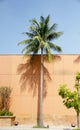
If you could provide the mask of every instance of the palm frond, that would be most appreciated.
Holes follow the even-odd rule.
[[[49,62],[53,61],[52,60],[52,56],[50,48],[50,47],[46,42],[46,49],[45,47],[46,53],[46,55]]]
[[[50,40],[48,41],[55,39],[56,39],[62,35],[62,32],[51,32],[53,33],[49,33],[47,36],[47,40]]]
[[[45,19],[42,15],[40,18],[41,23],[44,24],[45,20]]]
[[[36,27],[34,26],[29,26],[30,31],[34,33],[36,32]]]
[[[32,23],[33,25],[37,25],[38,28],[40,24],[39,23],[36,19],[32,19]]]
[[[32,52],[30,53],[35,52],[38,50],[39,50],[39,42],[36,40],[37,41],[33,40],[23,48],[22,53],[30,54],[28,53]]]
[[[50,20],[50,15],[48,15],[45,19],[45,24],[48,24]]]
[[[40,34],[44,41],[45,39],[45,34],[47,33],[49,25],[49,21],[50,17],[49,14],[45,19],[42,15],[41,17],[40,28]]]
[[[22,33],[25,34],[29,37],[31,38],[35,36],[35,34],[33,33],[27,32]]]
[[[56,22],[55,24],[54,24],[49,28],[49,32],[55,31],[57,26]]]
[[[26,54],[25,55],[29,54],[33,54],[38,52],[39,48],[38,50],[38,46],[34,47],[36,46],[30,46],[32,47],[29,46],[25,46],[27,47],[23,48],[22,53]]]
[[[61,47],[53,43],[49,42],[48,43],[51,49],[55,50],[56,51],[61,52],[62,51]]]
[[[39,30],[38,28],[34,26],[30,26],[30,28],[29,26],[30,30],[34,36],[40,35]]]
[[[47,42],[43,42],[43,45],[44,51],[46,54],[48,61],[51,62],[52,60],[51,49],[48,43]]]
[[[24,40],[18,43],[18,45],[27,44],[28,44],[33,41],[31,40],[33,39],[26,39],[28,40]]]

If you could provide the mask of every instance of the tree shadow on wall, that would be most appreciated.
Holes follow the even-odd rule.
[[[40,55],[35,55],[33,60],[32,61],[31,63],[30,61],[30,57],[28,60],[27,59],[25,63],[19,65],[17,71],[19,72],[17,73],[21,75],[20,79],[21,89],[22,92],[26,90],[24,89],[28,89],[28,91],[32,91],[33,92],[33,96],[35,96],[37,91],[38,89],[39,91],[40,77]],[[47,81],[49,82],[51,81],[51,77],[49,72],[47,68],[44,66],[43,65],[44,75],[44,79],[43,83],[44,81],[43,88],[43,97],[46,97],[47,93]],[[55,62],[61,60],[61,57],[58,55],[53,55],[53,61]],[[45,62],[48,62],[46,58],[44,57]]]
[[[80,61],[80,54],[74,61],[74,63],[79,63]]]
[[[18,74],[20,74],[21,75],[20,80],[21,87],[21,91],[25,91],[25,89],[28,89],[29,92],[32,91],[34,97],[36,94],[37,90],[39,90],[39,85],[40,79],[39,81],[40,77],[40,55],[36,55],[32,61],[31,63],[30,60],[31,59],[25,60],[27,61],[23,64],[20,64],[18,67]],[[45,74],[44,82],[43,87],[44,85],[43,90],[43,97],[46,97],[47,93],[47,89],[46,78],[47,80],[47,81],[51,81],[51,78],[49,73],[46,67],[44,66],[43,65],[44,69],[44,76]]]
[[[39,115],[39,96],[40,80],[40,57],[41,59],[40,55],[35,55],[33,60],[32,61],[31,63],[30,61],[30,57],[28,60],[27,59],[25,63],[19,65],[18,68],[18,74],[19,74],[21,75],[20,80],[21,88],[21,92],[25,91],[27,88],[30,93],[31,91],[34,97],[38,91],[38,101],[37,116],[37,122],[39,118],[38,119]],[[48,82],[50,82],[52,80],[50,74],[48,70],[45,66],[43,66],[44,74],[43,89],[43,100],[47,95],[47,86],[48,88],[47,83]],[[53,59],[55,61],[60,60],[60,56],[55,55]],[[47,60],[44,55],[44,59],[46,63],[47,61]]]
[[[57,62],[61,61],[61,56],[57,54],[53,54],[55,55],[52,55],[52,60],[54,60],[50,63]],[[48,62],[46,55],[44,58],[45,62],[49,63],[50,65],[49,60]]]

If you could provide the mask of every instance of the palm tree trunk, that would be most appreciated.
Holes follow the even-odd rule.
[[[42,108],[43,100],[43,48],[41,48],[41,57],[40,70],[40,82],[39,95],[39,120],[38,125],[41,127],[43,127],[43,109],[42,111],[43,107]]]

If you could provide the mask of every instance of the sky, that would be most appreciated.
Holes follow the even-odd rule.
[[[21,33],[28,31],[28,27],[30,24],[29,20],[35,18],[40,21],[40,17],[41,15],[45,17],[49,15],[50,15],[50,25],[54,24],[54,23],[58,24],[56,31],[60,31],[64,34],[57,39],[53,41],[56,45],[58,45],[62,48],[62,52],[59,54],[80,54],[80,0],[0,0],[0,54],[22,54],[22,52],[23,46],[19,46],[18,43],[23,40],[27,38],[26,36]],[[57,55],[57,51],[52,53],[56,53]]]

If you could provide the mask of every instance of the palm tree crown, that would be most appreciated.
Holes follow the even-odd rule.
[[[33,19],[29,22],[31,22],[31,26],[29,26],[29,30],[30,28],[29,32],[25,32],[24,35],[25,33],[28,37],[28,39],[26,40],[24,40],[18,44],[25,44],[25,46],[23,50],[21,51],[24,52],[25,55],[30,54],[30,53],[34,55],[35,53],[36,55],[41,48],[43,51],[47,56],[49,60],[52,58],[51,55],[51,51],[52,49],[57,51],[60,52],[61,50],[61,48],[53,43],[52,44],[52,40],[53,40],[59,37],[62,33],[63,32],[55,32],[55,31],[57,24],[53,24],[51,27],[49,26],[50,16],[48,15],[45,19],[42,15],[40,18],[40,22],[39,22],[35,19]]]

